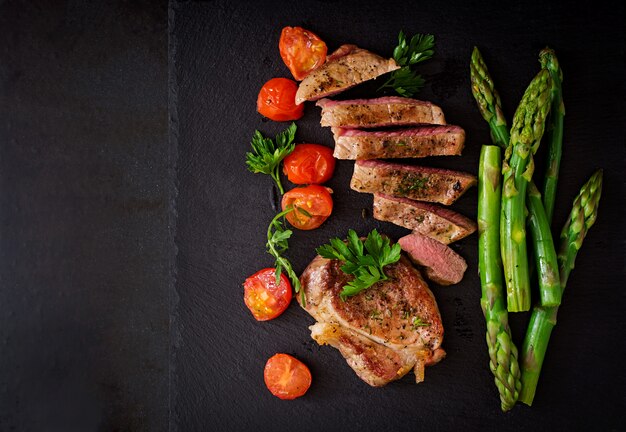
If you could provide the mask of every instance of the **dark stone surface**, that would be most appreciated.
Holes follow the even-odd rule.
[[[438,3],[301,1],[280,5],[217,1],[180,3],[176,8],[173,31],[178,89],[179,167],[177,289],[180,301],[176,317],[180,339],[174,363],[177,390],[173,395],[172,423],[177,431],[219,430],[624,430],[625,377],[623,365],[625,320],[623,199],[624,193],[624,7],[601,2],[561,5],[517,1],[506,7],[500,1],[482,9],[479,2]],[[243,160],[255,128],[272,135],[287,125],[264,121],[254,110],[257,91],[268,78],[289,75],[276,50],[281,27],[300,24],[318,33],[332,49],[348,41],[380,53],[391,53],[399,30],[434,33],[437,38],[437,58],[421,67],[429,82],[420,96],[442,106],[449,121],[465,127],[468,139],[463,158],[426,159],[425,164],[476,172],[480,145],[489,141],[488,129],[478,113],[470,93],[468,63],[472,45],[480,46],[501,91],[506,115],[510,118],[524,89],[538,68],[537,54],[547,43],[556,49],[565,72],[564,92],[567,110],[564,152],[555,219],[560,226],[579,187],[598,166],[605,169],[605,186],[600,215],[585,244],[572,275],[544,367],[534,407],[518,406],[511,412],[502,415],[488,365],[476,264],[476,235],[453,246],[469,261],[465,281],[454,287],[434,287],[446,329],[444,346],[449,355],[440,365],[427,369],[425,382],[416,386],[411,375],[382,389],[371,388],[359,380],[334,348],[316,346],[307,328],[313,320],[294,303],[281,318],[265,323],[255,322],[242,301],[242,281],[258,269],[272,265],[271,257],[264,253],[265,231],[272,216],[271,179],[247,172]],[[376,226],[396,239],[404,230],[371,220],[371,196],[357,194],[347,188],[353,163],[341,160],[329,185],[335,192],[336,212],[321,229],[295,233],[288,256],[299,273],[314,255],[314,248],[332,236],[344,235],[351,226],[363,234]],[[276,352],[292,353],[309,365],[315,381],[306,396],[290,403],[270,396],[262,381],[264,361]],[[332,145],[331,132],[319,126],[319,109],[308,103],[297,133],[297,140]],[[475,218],[475,189],[452,207]],[[524,333],[528,313],[512,317],[518,346]],[[350,95],[369,95],[380,83],[370,83],[351,91]],[[361,218],[361,209],[368,209],[369,218]]]
[[[168,144],[167,89],[167,3],[125,2],[40,1],[36,2],[0,1],[0,431],[162,431],[168,428],[169,386],[169,289],[172,285],[174,258],[172,201],[174,197],[174,156]]]
[[[624,311],[626,305],[623,213],[625,150],[624,7],[598,2],[573,6],[520,2],[479,8],[478,3],[421,4],[314,1],[278,6],[220,1],[180,3],[170,13],[170,84],[168,117],[167,11],[165,5],[147,1],[113,1],[106,5],[76,1],[0,2],[0,388],[0,431],[105,431],[224,430],[625,430]],[[273,263],[263,249],[267,224],[274,214],[270,179],[248,173],[243,162],[254,129],[273,135],[287,125],[263,121],[254,109],[258,88],[272,76],[290,76],[276,50],[280,27],[300,24],[317,32],[332,48],[349,41],[383,54],[392,51],[398,30],[435,33],[438,42],[437,57],[421,68],[429,83],[420,96],[442,105],[448,120],[467,129],[467,146],[463,158],[429,158],[423,164],[476,172],[480,144],[488,141],[488,131],[470,95],[467,63],[472,45],[480,46],[496,80],[509,118],[537,67],[536,54],[547,43],[556,49],[565,71],[566,141],[555,219],[561,224],[580,185],[598,166],[605,169],[604,195],[599,219],[586,240],[569,283],[533,407],[520,406],[502,415],[488,366],[476,265],[476,236],[465,239],[453,247],[468,260],[469,270],[462,285],[433,288],[445,322],[447,359],[426,371],[426,381],[417,387],[409,376],[382,389],[371,389],[356,377],[335,349],[317,346],[308,333],[312,319],[295,304],[277,320],[257,324],[243,305],[241,283],[250,274]],[[289,255],[297,272],[303,270],[319,244],[354,227],[363,234],[375,226],[397,239],[405,231],[371,219],[371,197],[348,190],[353,163],[341,161],[329,185],[335,190],[335,213],[320,230],[295,233]],[[309,364],[315,380],[307,396],[287,403],[272,397],[263,385],[262,370],[266,359],[277,351],[291,353]],[[309,104],[299,125],[298,140],[332,145],[331,132],[319,127],[319,110]],[[474,191],[452,207],[474,218],[476,200]],[[524,335],[527,313],[511,317],[517,343]],[[341,96],[370,95],[380,83],[368,83]],[[175,184],[180,191],[174,215]]]

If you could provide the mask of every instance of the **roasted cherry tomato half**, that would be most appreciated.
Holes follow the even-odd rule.
[[[292,296],[292,289],[288,279],[283,273],[280,277],[280,283],[276,285],[275,268],[266,268],[247,278],[244,284],[244,300],[246,305],[258,321],[264,321],[274,319],[285,311],[291,302]]]
[[[310,387],[312,379],[311,373],[306,365],[297,359],[287,354],[279,353],[273,356],[267,361],[264,371],[264,380],[269,391],[275,396],[284,400],[290,400],[304,395]]]
[[[281,33],[279,44],[280,55],[296,80],[300,81],[306,77],[310,72],[323,64],[326,60],[327,48],[326,44],[315,34],[307,30],[300,27],[284,27]]]
[[[311,230],[318,227],[331,215],[333,207],[333,201],[329,189],[318,185],[312,185],[305,187],[292,189],[283,195],[282,204],[283,211],[290,205],[295,209],[285,215],[290,224],[296,228],[303,230]]]
[[[283,162],[283,171],[291,182],[295,184],[321,184],[326,182],[332,177],[335,166],[335,159],[331,148],[316,144],[299,144],[295,146],[294,151],[285,158]]]
[[[296,105],[295,101],[295,97],[298,87],[297,83],[292,80],[285,78],[273,78],[263,85],[259,93],[257,101],[257,111],[264,116],[275,121],[281,121],[296,120],[302,117],[304,108],[304,104]]]

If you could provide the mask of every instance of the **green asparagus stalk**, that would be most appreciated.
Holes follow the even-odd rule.
[[[502,275],[502,264],[500,252],[500,237],[501,161],[501,152],[499,147],[483,146],[481,150],[479,173],[478,221],[479,225],[479,270],[482,290],[481,305],[487,324],[486,338],[490,357],[490,368],[494,376],[494,380],[500,394],[501,407],[504,412],[510,410],[517,400],[521,386],[517,347],[513,342],[508,324],[508,313],[505,305],[504,286]],[[470,65],[470,72],[473,94],[483,118],[489,123],[492,142],[505,150],[509,143],[509,131],[502,110],[501,100],[479,50],[475,47],[472,54]]]
[[[506,412],[516,404],[521,387],[517,348],[513,342],[508,323],[508,315],[505,303],[499,235],[501,187],[501,151],[499,147],[484,145],[481,150],[478,179],[479,271],[482,290],[481,305],[487,325],[486,339],[490,358],[490,368],[500,395],[501,409]]]
[[[539,280],[539,286],[541,302],[541,306],[558,306],[561,301],[561,291],[557,258],[551,232],[550,226],[541,199],[541,195],[534,183],[531,181],[528,188],[527,201],[529,215],[528,222],[533,240],[535,263]]]
[[[547,69],[550,73],[552,81],[551,94],[551,110],[547,127],[547,136],[549,145],[548,156],[548,162],[545,175],[543,189],[543,201],[548,221],[551,224],[553,213],[562,151],[563,131],[563,125],[565,112],[562,95],[562,85],[563,75],[557,58],[554,51],[549,48],[545,48],[540,53],[539,57],[542,68]]]
[[[565,289],[569,276],[574,267],[576,256],[581,247],[587,232],[595,222],[602,188],[602,170],[598,170],[581,189],[579,194],[575,200],[570,214],[561,234],[561,242],[558,261],[562,294]],[[556,324],[558,307],[544,307],[539,305],[534,307],[522,349],[522,390],[519,397],[520,401],[528,405],[532,405],[541,369],[552,330]]]
[[[508,146],[510,138],[506,120],[502,113],[500,98],[492,79],[478,49],[474,48],[472,55],[471,68],[472,90],[482,115],[490,125],[492,141],[504,149]],[[538,273],[542,305],[554,306],[560,304],[560,291],[556,261],[556,254],[549,227],[550,223],[541,218],[541,222],[538,226],[537,234],[534,238],[535,245],[542,253],[541,257],[535,255],[535,260],[540,264]],[[531,218],[535,213],[535,221],[540,210],[543,210],[544,204],[535,202],[534,211],[530,213]],[[531,189],[538,190],[531,181]],[[551,94],[554,102],[554,85]],[[556,186],[556,180],[550,184]],[[560,159],[560,145],[559,147],[559,161]],[[532,199],[527,197],[528,202]],[[547,55],[542,51],[543,56]]]
[[[507,291],[507,305],[509,313],[530,310],[530,290],[525,223],[525,205],[527,184],[531,181],[534,169],[533,155],[537,150],[544,132],[545,120],[550,108],[550,97],[551,79],[548,70],[542,69],[531,82],[526,90],[514,116],[509,145],[505,153],[505,160],[503,164],[503,182],[501,224],[501,248]]]
[[[499,94],[496,90],[492,79],[480,52],[477,47],[474,47],[471,58],[470,67],[471,85],[473,95],[477,103],[482,116],[489,123],[490,129],[491,137],[494,144],[506,149],[509,144],[509,132],[506,120],[502,111],[502,106]]]

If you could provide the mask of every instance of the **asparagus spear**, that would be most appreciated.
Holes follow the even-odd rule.
[[[602,188],[602,170],[598,170],[581,189],[579,194],[575,200],[569,217],[561,233],[561,243],[558,258],[561,288],[563,294],[570,273],[574,267],[576,256],[581,247],[587,232],[595,222]],[[532,405],[541,369],[552,330],[556,324],[558,307],[551,307],[535,306],[532,313],[522,350],[522,390],[519,397],[520,401],[528,405]]]
[[[510,138],[506,120],[502,113],[500,98],[492,79],[479,51],[475,46],[472,54],[471,69],[472,91],[483,117],[489,123],[493,142],[503,148],[508,147]],[[556,255],[550,231],[550,223],[542,216],[535,232],[531,229],[536,247],[541,251],[541,255],[534,258],[538,262],[540,291],[543,305],[554,306],[560,304],[560,290],[557,272]],[[531,219],[535,215],[534,221],[537,221],[540,212],[544,213],[540,198],[533,207],[534,211],[530,212]],[[531,190],[538,190],[531,181]],[[556,97],[552,92],[552,98]],[[546,55],[543,50],[542,55]],[[555,182],[551,185],[556,186]]]
[[[509,312],[525,311],[530,309],[530,289],[526,241],[525,218],[525,203],[527,184],[531,181],[534,169],[533,155],[537,149],[544,131],[545,119],[550,107],[550,95],[551,79],[548,70],[542,69],[531,82],[526,90],[514,116],[509,145],[506,150],[503,166],[503,182],[501,224],[501,248],[507,291],[507,305]]]
[[[493,143],[505,149],[509,146],[509,132],[506,120],[502,111],[500,96],[496,90],[492,79],[480,52],[477,47],[474,47],[471,58],[470,69],[472,92],[483,118],[489,123],[491,136]]]
[[[529,216],[528,220],[533,240],[535,262],[538,274],[541,303],[542,306],[558,306],[561,301],[561,291],[557,258],[551,232],[550,226],[541,199],[541,195],[534,183],[531,181],[528,188],[527,201]]]
[[[516,404],[521,387],[517,348],[513,342],[508,323],[508,313],[504,302],[502,269],[502,265],[499,248],[500,244],[499,235],[501,188],[501,151],[499,147],[483,145],[481,151],[478,178],[479,265],[479,271],[482,290],[481,305],[487,325],[486,339],[490,358],[490,368],[494,376],[494,380],[500,394],[502,411],[508,411]]]
[[[557,58],[554,51],[549,48],[545,48],[540,53],[539,57],[542,68],[547,69],[550,73],[552,81],[551,94],[551,109],[550,116],[548,121],[547,134],[549,145],[548,162],[544,180],[543,191],[543,201],[548,221],[551,224],[553,214],[560,163],[562,151],[563,129],[563,124],[565,112],[562,95],[562,85],[563,75]]]
[[[504,285],[502,275],[502,262],[499,248],[500,244],[499,234],[501,187],[501,149],[493,146],[483,146],[481,150],[479,172],[478,220],[479,224],[479,269],[482,291],[481,304],[487,324],[486,338],[490,357],[490,368],[494,376],[494,380],[500,394],[501,406],[503,412],[511,409],[517,400],[521,386],[517,349],[512,339],[508,323],[508,314],[504,301]],[[503,149],[507,148],[509,141],[509,131],[502,111],[500,98],[487,68],[477,47],[472,52],[470,67],[472,91],[481,113],[490,126],[492,141]]]

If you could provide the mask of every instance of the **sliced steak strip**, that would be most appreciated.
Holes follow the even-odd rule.
[[[449,205],[455,201],[472,186],[476,184],[476,177],[466,173],[442,169],[390,163],[377,160],[356,160],[351,183],[351,187],[354,191],[369,193],[381,193],[393,196],[438,203]]]
[[[435,205],[404,198],[399,198],[381,194],[374,194],[373,209],[373,215],[375,219],[392,223],[407,228],[445,244],[448,244],[461,239],[475,232],[477,228],[476,223],[467,217],[448,209]]]
[[[403,250],[407,252],[413,261],[418,265],[423,266],[427,277],[432,281],[442,285],[450,285],[455,284],[461,281],[467,268],[465,260],[448,246],[433,239],[417,233],[413,233],[399,239],[398,242]]]
[[[353,160],[360,159],[395,158],[418,158],[430,156],[441,156],[460,155],[464,147],[465,133],[463,129],[457,126],[443,125],[445,126],[425,126],[408,129],[378,131],[374,132],[355,129],[332,128],[335,141],[334,158]]]
[[[382,98],[335,101],[328,99],[320,99],[316,105],[322,107],[321,118],[321,125],[325,126],[349,128],[369,128],[387,126],[399,126],[421,124],[430,124],[445,125],[446,123],[444,115],[440,107],[429,102],[400,97],[380,97]]]
[[[306,101],[311,101],[336,94],[363,82],[373,79],[388,72],[398,69],[399,67],[393,59],[386,59],[371,52],[360,48],[354,45],[343,45],[327,58],[326,63],[306,76],[300,84],[296,96],[296,104],[300,104]]]

